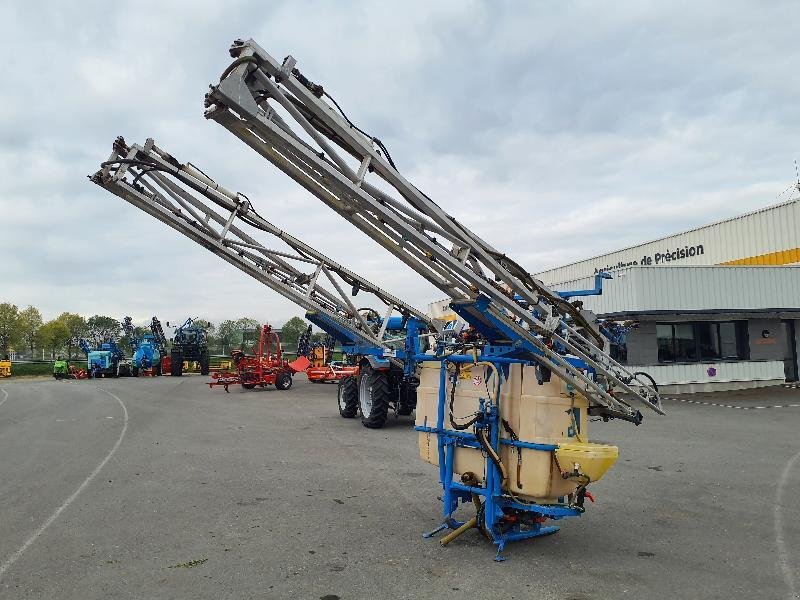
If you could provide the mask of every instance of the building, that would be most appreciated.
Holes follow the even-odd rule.
[[[535,275],[542,281],[551,286],[592,275],[600,271],[611,272],[615,269],[633,266],[718,265],[768,265],[772,266],[800,263],[800,198],[787,202],[624,249],[544,271]]]
[[[798,380],[798,337],[800,333],[800,198],[747,214],[539,273],[537,277],[552,287],[564,291],[594,288],[594,274],[606,270],[614,278],[605,282],[602,295],[581,297],[585,307],[602,318],[627,323],[624,343],[612,349],[612,354],[633,370],[647,371],[666,392],[693,392],[765,386]]]

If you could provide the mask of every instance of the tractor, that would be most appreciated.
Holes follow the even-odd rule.
[[[170,375],[175,376],[182,376],[184,361],[198,361],[201,375],[209,375],[209,355],[206,332],[203,328],[195,324],[194,319],[188,318],[183,325],[175,329],[170,356]]]
[[[69,366],[67,361],[62,359],[59,357],[53,362],[53,377],[58,380],[61,379],[65,379],[69,377]]]

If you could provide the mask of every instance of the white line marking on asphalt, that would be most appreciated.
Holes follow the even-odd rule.
[[[9,396],[7,391],[1,388],[0,389],[0,393],[1,391],[4,395],[4,397],[2,401],[0,401],[0,406],[2,406],[7,400]]]
[[[116,442],[112,448],[102,461],[82,483],[78,487],[47,519],[22,545],[19,549],[10,556],[0,567],[0,579],[28,549],[58,517],[83,491],[91,482],[107,463],[119,448],[128,428],[128,412],[123,402],[114,394],[98,387],[97,389],[107,394],[117,400],[123,410],[124,420],[123,428]]]
[[[751,406],[729,405],[682,398],[678,398],[664,397],[664,399],[685,403],[708,406],[722,407],[727,408],[743,410],[767,409],[774,408],[796,408],[800,407],[800,404],[773,405],[767,406]]]
[[[774,519],[776,539],[776,543],[779,554],[779,565],[789,591],[788,600],[800,600],[800,591],[796,586],[794,574],[790,564],[789,550],[786,545],[783,534],[783,520],[781,504],[784,490],[788,482],[790,473],[794,465],[800,458],[800,452],[797,452],[786,464],[779,481],[776,494],[776,500],[774,512]]]

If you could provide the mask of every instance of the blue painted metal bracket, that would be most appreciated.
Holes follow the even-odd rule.
[[[595,287],[591,289],[571,291],[557,291],[556,294],[562,298],[567,299],[574,297],[602,295],[603,287],[603,280],[613,278],[609,273],[600,271],[595,276]]]
[[[422,425],[414,426],[414,430],[420,432],[432,433],[459,438],[461,445],[466,445],[472,447],[479,447],[475,434],[448,429],[441,429]],[[540,444],[509,439],[510,438],[501,438],[500,443],[504,445],[521,448],[550,452],[557,450],[559,445],[551,444]],[[474,442],[469,444],[464,444],[463,440]]]

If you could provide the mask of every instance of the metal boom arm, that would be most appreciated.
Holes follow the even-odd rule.
[[[453,305],[471,314],[473,322],[534,355],[539,363],[575,387],[595,405],[605,407],[608,413],[626,418],[637,413],[627,400],[635,400],[659,413],[663,413],[658,392],[603,351],[603,339],[571,304],[557,295],[511,259],[485,242],[409,182],[397,169],[382,142],[354,125],[321,85],[313,83],[295,68],[296,60],[290,56],[280,63],[253,41],[236,41],[230,51],[233,60],[206,98],[206,117],[215,120],[453,299]],[[597,373],[595,378],[571,364],[567,355],[576,356]]]
[[[431,322],[424,314],[273,225],[259,215],[244,195],[228,191],[190,163],[182,164],[148,139],[144,145],[127,145],[121,136],[114,142],[112,155],[91,178],[92,181],[188,237],[283,296],[314,314],[323,315],[326,323],[333,324],[341,342],[381,347],[391,343],[380,339],[378,328],[364,317],[345,291],[349,287],[353,296],[360,292],[368,293],[383,306],[385,318],[396,312],[405,318],[413,316],[427,323]],[[286,246],[286,250],[269,249],[245,231],[244,227],[255,229],[257,234],[268,234]],[[322,286],[326,280],[330,287]]]

